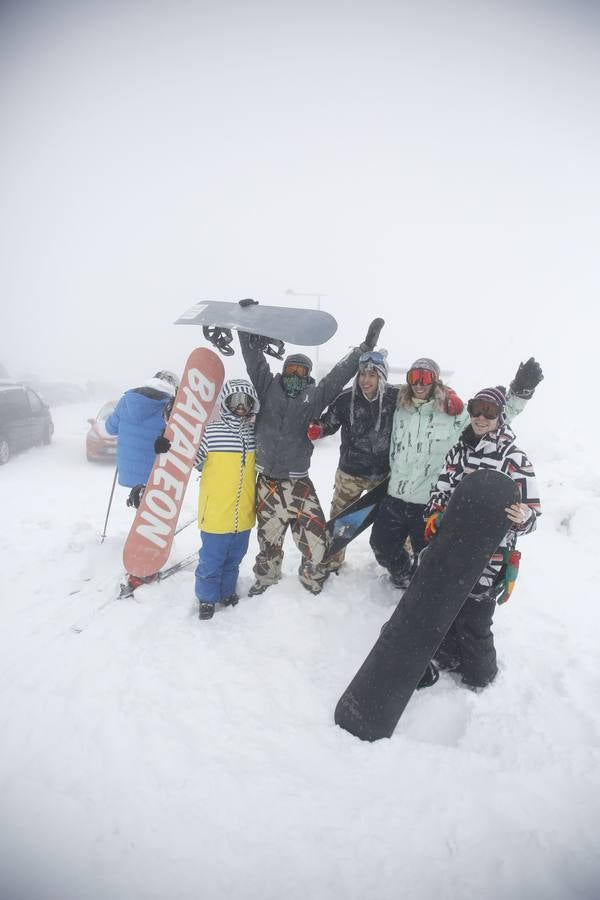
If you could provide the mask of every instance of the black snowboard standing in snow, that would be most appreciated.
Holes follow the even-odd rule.
[[[340,699],[335,710],[335,723],[362,739],[370,741],[391,736],[420,679],[470,592],[510,525],[505,509],[519,500],[518,488],[509,476],[494,470],[480,469],[466,476],[453,493],[436,539],[423,555],[423,560],[404,595],[365,661]]]

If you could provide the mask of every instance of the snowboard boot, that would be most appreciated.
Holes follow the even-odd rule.
[[[231,606],[232,607],[236,606],[239,602],[239,598],[237,594],[233,593],[228,597],[220,601],[223,607]]]
[[[248,592],[248,596],[251,597],[259,595],[265,592],[272,585],[263,583],[255,582],[250,588]]]
[[[410,575],[406,574],[405,575],[391,576],[391,580],[392,584],[395,589],[406,590],[410,582]]]
[[[199,620],[207,620],[212,618],[214,614],[215,608],[215,604],[201,601],[199,605]]]
[[[434,685],[439,680],[439,673],[436,667],[430,662],[424,672],[416,688],[418,690]]]
[[[158,573],[156,573],[145,577],[128,574],[127,583],[121,586],[122,588],[122,592],[121,596],[125,597],[132,596],[134,591],[141,585],[152,583],[158,579]]]

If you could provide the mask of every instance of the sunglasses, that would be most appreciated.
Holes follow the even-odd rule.
[[[435,374],[429,370],[425,369],[417,368],[408,371],[407,376],[407,383],[412,386],[419,384],[426,386],[432,385],[435,381]]]
[[[285,376],[291,375],[296,375],[301,378],[306,378],[309,374],[309,370],[307,366],[303,364],[299,363],[290,363],[285,366],[284,373]]]
[[[253,404],[252,398],[247,394],[240,392],[236,392],[228,396],[226,402],[228,407],[231,409],[241,406],[249,409]]]
[[[497,419],[500,415],[501,411],[497,404],[491,401],[479,400],[469,400],[467,407],[470,416],[474,418],[479,417],[483,417],[489,420]]]

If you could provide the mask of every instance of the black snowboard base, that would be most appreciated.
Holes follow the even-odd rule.
[[[336,724],[363,740],[372,741],[391,736],[428,663],[433,657],[470,592],[509,528],[505,508],[519,500],[518,488],[508,475],[493,470],[480,469],[466,476],[454,491],[445,513],[438,533],[425,553],[414,577],[371,651],[337,704],[334,717]]]

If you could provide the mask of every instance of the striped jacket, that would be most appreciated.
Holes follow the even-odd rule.
[[[231,379],[224,384],[220,398],[220,419],[208,425],[200,445],[196,459],[196,466],[202,473],[199,496],[198,526],[203,531],[216,534],[235,533],[251,529],[255,523],[255,452],[254,417],[260,406],[255,390],[249,382],[242,379]],[[251,418],[241,418],[233,414],[225,404],[226,398],[236,392],[244,392],[255,401]]]
[[[504,548],[514,549],[518,536],[533,532],[537,524],[537,519],[542,513],[535,473],[527,455],[517,447],[514,434],[507,424],[502,424],[497,431],[485,435],[478,439],[469,425],[464,431],[459,440],[448,452],[444,466],[424,512],[425,519],[435,511],[445,509],[454,490],[464,476],[480,468],[492,469],[508,474],[519,487],[522,500],[533,512],[521,526],[510,522],[510,528],[484,571],[473,593],[477,596],[492,585],[502,566]],[[443,528],[443,518],[440,527]]]

